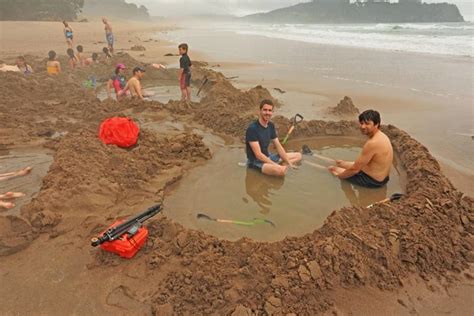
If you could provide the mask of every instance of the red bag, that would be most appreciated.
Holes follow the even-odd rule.
[[[104,120],[100,125],[99,138],[106,144],[113,144],[125,148],[130,147],[136,144],[138,138],[139,132],[139,128],[133,120],[129,118],[119,117],[115,117]]]

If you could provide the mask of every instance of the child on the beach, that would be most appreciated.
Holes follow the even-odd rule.
[[[97,53],[93,53],[91,57],[89,57],[84,60],[84,65],[87,66],[94,64],[98,64],[99,62],[98,57],[99,59],[99,55]]]
[[[127,82],[125,75],[125,70],[126,68],[124,64],[120,63],[121,64],[117,64],[115,69],[115,73],[108,82],[107,87],[107,93],[109,98],[111,98],[112,94],[112,89],[114,89],[116,94],[116,97],[118,101],[127,96],[126,90],[125,89]]]
[[[46,65],[48,74],[58,75],[61,71],[61,69],[60,62],[56,60],[56,55],[55,51],[49,51],[48,56],[48,60]]]
[[[78,60],[78,64],[82,67],[83,66],[85,66],[85,59],[83,55],[83,46],[81,45],[76,46],[77,52],[76,56]]]
[[[75,54],[73,49],[72,48],[68,48],[70,49],[67,49],[67,54],[69,58],[69,66],[72,68],[70,69],[75,69],[79,61],[79,60]]]
[[[26,61],[25,57],[23,56],[19,56],[18,58],[17,56],[16,64],[18,68],[23,74],[27,75],[33,73],[33,69],[32,68]]]
[[[65,34],[67,45],[68,43],[68,48],[71,48],[72,50],[73,44],[73,31],[72,29],[66,21],[63,21],[64,27],[64,36]]]
[[[191,89],[190,85],[191,79],[191,69],[192,63],[188,55],[188,45],[185,43],[183,43],[178,46],[179,50],[179,54],[181,55],[180,62],[179,80],[182,97],[182,101],[191,101]]]

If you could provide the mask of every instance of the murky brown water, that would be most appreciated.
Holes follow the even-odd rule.
[[[157,86],[153,87],[147,87],[143,90],[153,95],[145,99],[156,101],[163,103],[167,103],[171,100],[181,100],[181,92],[179,86]],[[192,90],[192,101],[199,102],[202,95],[197,96],[198,89],[194,88]],[[98,91],[97,96],[101,101],[107,99],[107,93],[105,89]]]
[[[300,236],[313,231],[322,225],[327,216],[334,210],[351,205],[365,206],[381,200],[396,192],[404,192],[404,175],[400,167],[392,168],[391,179],[387,186],[381,189],[365,189],[337,179],[328,172],[303,163],[298,170],[291,170],[284,179],[265,176],[256,171],[239,166],[239,162],[245,161],[244,149],[224,147],[215,152],[212,161],[191,171],[169,195],[165,200],[165,215],[190,228],[202,230],[210,234],[226,239],[235,240],[245,236],[258,240],[269,241],[279,240],[287,236]],[[288,149],[300,149],[303,144],[308,144],[315,153],[347,160],[354,160],[360,152],[363,140],[355,138],[333,137],[326,137],[290,142]],[[248,226],[197,219],[197,213],[202,213],[214,218],[229,220],[249,221]],[[304,156],[305,161],[323,164],[318,158]],[[252,222],[253,218],[270,220],[275,226],[259,221]],[[401,171],[402,175],[398,173],[397,169]]]
[[[26,194],[25,197],[17,198],[14,202],[16,206],[9,210],[0,209],[3,215],[19,214],[21,207],[29,203],[34,196],[40,191],[42,184],[42,178],[46,175],[53,160],[53,156],[51,151],[43,148],[17,148],[19,149],[8,150],[0,152],[0,173],[12,172],[29,166],[33,168],[30,174],[20,177],[9,179],[4,181],[0,181],[0,194],[3,194],[9,191],[16,192],[22,192]]]

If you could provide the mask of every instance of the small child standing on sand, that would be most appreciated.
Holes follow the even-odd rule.
[[[190,85],[191,81],[191,69],[192,63],[188,55],[188,45],[185,43],[183,43],[178,46],[179,50],[179,54],[181,55],[180,62],[180,66],[179,77],[180,87],[182,95],[182,101],[191,101],[191,89]]]

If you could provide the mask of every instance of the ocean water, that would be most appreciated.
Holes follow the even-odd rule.
[[[411,23],[393,24],[228,24],[221,27],[225,30],[244,35],[254,35],[312,43],[366,48],[386,50],[460,56],[474,56],[474,22],[465,22],[463,23],[423,23],[415,24]]]

